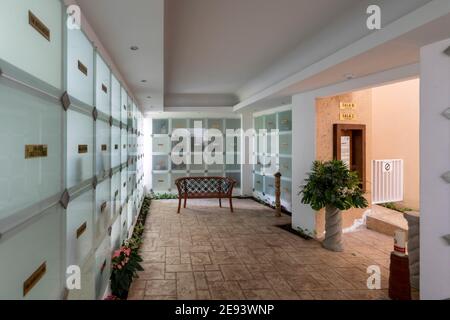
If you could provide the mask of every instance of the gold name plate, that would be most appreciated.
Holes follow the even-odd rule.
[[[101,146],[101,150],[103,151],[107,151],[107,146],[108,145],[104,144]]]
[[[46,145],[26,145],[25,148],[25,159],[38,158],[43,157],[47,157],[48,155],[48,146]]]
[[[78,69],[86,76],[88,76],[88,69],[79,59],[78,61]]]
[[[28,12],[29,20],[29,24],[40,34],[47,40],[50,41],[51,35],[50,29],[35,15],[30,11]]]
[[[356,116],[354,112],[341,111],[340,114],[340,120],[343,121],[351,121],[356,120]]]
[[[76,234],[77,239],[81,237],[82,234],[86,231],[87,227],[87,222],[85,222],[77,229]]]
[[[104,202],[103,204],[102,202],[101,209],[102,214],[105,210],[107,206],[107,202]]]
[[[45,275],[46,271],[46,262],[44,262],[23,284],[23,296],[25,297],[32,289],[42,278]]]
[[[84,154],[88,152],[88,145],[78,145],[78,153],[80,154]]]

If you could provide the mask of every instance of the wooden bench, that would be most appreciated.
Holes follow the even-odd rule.
[[[181,202],[184,198],[184,208],[186,208],[187,203],[187,199],[204,199],[219,198],[219,206],[222,207],[222,199],[229,199],[230,209],[233,212],[232,198],[233,188],[236,182],[234,179],[226,177],[186,177],[177,179],[175,183],[177,187],[179,195],[178,196],[179,200],[178,213],[180,213],[181,207]]]

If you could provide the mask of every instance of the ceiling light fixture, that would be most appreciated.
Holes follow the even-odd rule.
[[[151,96],[147,96],[147,99],[152,99],[152,97]]]
[[[129,48],[133,51],[135,51],[139,50],[139,47],[138,46],[132,46]]]
[[[142,83],[146,83],[148,81],[146,80],[141,80]]]
[[[355,75],[352,73],[346,73],[348,74],[344,74],[344,78],[347,80],[351,80],[355,78]]]

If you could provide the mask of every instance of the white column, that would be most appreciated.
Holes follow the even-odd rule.
[[[243,165],[242,166],[242,183],[241,181],[242,195],[245,196],[252,196],[253,192],[253,176],[252,172],[254,167],[250,163],[251,156],[253,152],[253,148],[252,141],[249,141],[249,139],[243,139],[241,148]],[[253,129],[253,114],[250,112],[246,112],[242,114],[242,127],[243,133],[250,129]]]
[[[301,204],[301,198],[298,194],[299,190],[299,186],[303,185],[308,172],[310,172],[313,162],[316,158],[316,150],[315,146],[316,142],[316,114],[315,97],[312,95],[304,95],[300,94],[292,97],[292,116],[293,120],[292,147],[292,164],[293,169],[292,194],[292,227],[297,230],[308,231],[313,237],[316,227],[316,221],[315,212],[310,206]]]
[[[450,234],[450,184],[444,181],[442,175],[450,170],[450,120],[443,116],[443,112],[450,107],[450,56],[443,53],[450,45],[450,39],[445,41],[426,46],[421,49],[421,92],[420,117],[421,131],[420,135],[421,141],[421,185],[420,250],[421,254],[420,259],[420,286],[422,299],[450,299],[450,245],[443,237]]]

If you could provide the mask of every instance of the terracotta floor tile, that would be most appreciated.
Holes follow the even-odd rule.
[[[249,272],[244,265],[221,265],[221,270],[224,277],[226,281],[233,280],[251,280],[252,278],[251,274]]]
[[[206,277],[208,282],[213,282],[222,281],[224,280],[223,277],[222,273],[219,271],[206,271],[205,274]]]
[[[147,281],[145,292],[145,296],[176,296],[176,281],[174,280],[149,280],[151,281]]]
[[[153,201],[151,207],[144,234],[144,242],[141,249],[144,271],[138,273],[140,278],[134,281],[129,294],[129,299],[283,299],[287,300],[306,299],[388,299],[387,289],[389,276],[390,253],[393,245],[393,239],[369,230],[362,230],[344,235],[345,251],[340,253],[330,252],[322,248],[320,242],[313,240],[307,241],[277,227],[277,225],[290,223],[291,218],[287,216],[276,218],[272,210],[251,200],[235,199],[235,213],[231,214],[227,208],[219,209],[215,199],[209,200],[191,200],[179,216],[176,212],[177,201]],[[366,281],[369,276],[366,272],[368,265],[379,265],[382,272],[382,290],[372,291],[367,289]]]
[[[188,272],[192,271],[192,266],[189,264],[176,264],[174,265],[166,265],[166,272]]]

